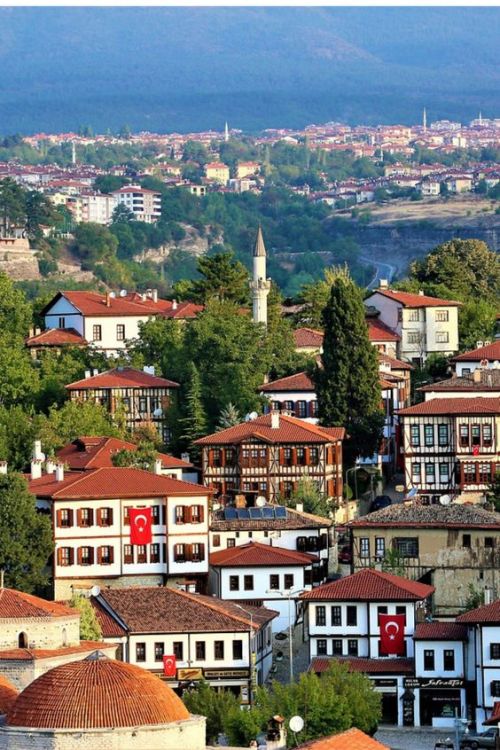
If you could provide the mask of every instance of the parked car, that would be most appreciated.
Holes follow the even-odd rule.
[[[485,748],[496,748],[496,740],[498,733],[497,727],[491,727],[482,732],[469,734],[463,737],[460,742],[460,750],[473,750]]]
[[[375,497],[370,508],[370,512],[378,511],[391,505],[391,498],[387,495],[380,495]]]

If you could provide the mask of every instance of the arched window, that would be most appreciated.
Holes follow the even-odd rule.
[[[63,647],[66,647],[68,645],[67,638],[67,633],[66,628],[63,628],[62,631],[62,643]]]
[[[23,632],[21,632],[18,637],[18,647],[21,648],[28,648],[28,638],[27,633]]]

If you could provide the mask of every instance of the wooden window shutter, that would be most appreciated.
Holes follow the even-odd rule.
[[[97,550],[97,562],[98,564],[102,564],[102,547],[98,547]]]
[[[99,508],[96,512],[96,522],[98,526],[102,526],[103,525],[102,520],[103,509]]]
[[[94,517],[94,510],[92,509],[88,509],[89,526],[91,526],[93,525]]]
[[[305,449],[304,447],[305,459],[305,465],[310,465],[310,449],[311,448],[307,447]]]
[[[57,561],[58,565],[62,565],[62,552],[63,552],[62,548],[58,548],[57,553]]]
[[[204,522],[204,506],[200,504],[198,507],[199,507],[199,520],[201,523]]]
[[[199,557],[200,561],[204,561],[205,557],[205,545],[204,543],[200,543],[199,546]]]
[[[185,557],[186,561],[191,561],[192,559],[192,544],[186,544],[184,545],[185,549]]]
[[[71,526],[73,526],[73,511],[71,508],[68,512],[69,524]]]
[[[284,463],[284,450],[281,446],[281,448],[279,448],[279,461],[280,465],[283,465]]]
[[[69,548],[69,564],[72,565],[74,564],[74,548]]]
[[[109,548],[109,563],[112,564],[114,563],[114,548],[115,547],[111,546]]]
[[[109,525],[112,525],[113,523],[113,510],[114,509],[110,508],[108,510],[108,519]]]
[[[81,509],[77,509],[77,524],[80,528],[81,527],[82,517],[82,513]]]
[[[82,562],[82,549],[80,546],[77,550],[77,560],[78,564],[81,564]]]
[[[89,547],[89,560],[90,564],[93,564],[94,562],[94,549],[93,547]]]
[[[56,525],[59,527],[61,527],[61,511],[60,509],[56,511]],[[59,549],[58,552],[60,551]],[[59,563],[59,560],[58,561]]]

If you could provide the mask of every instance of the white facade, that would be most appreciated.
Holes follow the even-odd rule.
[[[129,185],[113,192],[112,195],[114,199],[115,207],[121,204],[127,207],[133,213],[136,220],[148,223],[154,223],[161,217],[161,193],[145,189],[138,186]]]
[[[424,720],[427,725],[429,720],[425,720],[427,709],[432,713],[433,709],[441,707],[443,715],[433,715],[431,721],[434,728],[453,728],[455,724],[455,709],[460,717],[467,717],[467,712],[465,682],[466,672],[466,653],[464,641],[438,640],[415,640],[415,674],[420,685],[414,689],[415,701],[415,717],[420,725]],[[435,707],[429,704],[435,703]]]
[[[495,703],[500,700],[500,623],[493,622],[489,624],[481,624],[469,629],[469,644],[470,656],[468,660],[468,679],[476,683],[477,703],[475,717],[478,729],[486,719],[490,717]]]

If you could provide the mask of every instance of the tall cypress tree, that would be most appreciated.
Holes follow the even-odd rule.
[[[207,419],[202,400],[201,382],[199,372],[195,364],[191,362],[188,369],[188,379],[186,389],[184,416],[179,420],[182,431],[181,438],[186,444],[192,460],[197,460],[200,455],[200,448],[193,444],[195,440],[204,436],[207,432]]]
[[[344,445],[344,460],[347,465],[352,465],[358,456],[368,457],[377,451],[382,435],[383,418],[377,352],[369,340],[361,291],[350,277],[347,269],[338,269],[332,284],[329,300],[323,312],[322,321],[324,329],[323,352],[321,362],[313,371],[313,377],[316,387],[320,425],[326,426],[344,426],[348,436]]]

